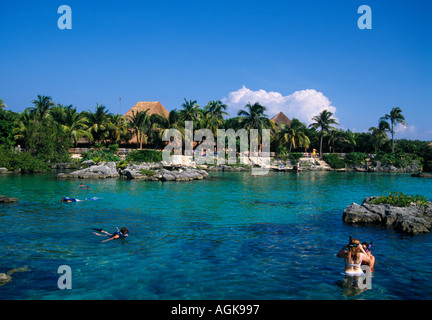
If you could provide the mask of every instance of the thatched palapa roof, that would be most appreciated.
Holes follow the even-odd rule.
[[[286,125],[289,126],[291,125],[291,120],[282,112],[280,112],[270,120],[272,121],[277,125],[275,126],[279,126],[281,123]]]
[[[163,106],[160,102],[154,101],[140,101],[135,104],[123,117],[127,119],[130,117],[133,117],[133,113],[135,113],[148,110],[146,114],[150,117],[153,114],[158,114],[166,118],[170,117],[169,116],[169,112]],[[128,143],[133,144],[137,143],[137,138],[134,132],[131,139]]]
[[[133,112],[143,111],[148,110],[146,115],[150,116],[155,113],[165,117],[168,118],[169,114],[169,113],[163,106],[160,102],[148,101],[142,101],[137,103],[123,116],[127,118],[127,117],[131,117],[133,116]]]

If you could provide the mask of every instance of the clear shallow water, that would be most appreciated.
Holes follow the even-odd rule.
[[[213,173],[209,180],[175,183],[167,183],[122,180],[89,180],[83,182],[91,186],[91,190],[80,190],[78,180],[57,180],[54,175],[0,175],[0,194],[20,198],[19,204],[0,206],[0,272],[28,265],[32,271],[14,273],[12,282],[0,288],[0,299],[274,299],[432,299],[432,235],[404,236],[386,229],[345,226],[341,219],[344,208],[353,202],[361,203],[364,197],[396,190],[409,194],[422,194],[432,199],[432,180],[413,178],[409,175],[319,172],[306,172],[299,174],[274,172],[264,177],[254,177],[247,173]],[[364,241],[374,241],[373,252],[377,260],[371,288],[362,292],[336,283],[342,280],[343,262],[334,255],[347,241],[350,235]],[[128,239],[102,243],[103,238],[92,234],[92,227],[114,232],[116,227],[127,226],[131,234]],[[58,290],[57,283],[60,276],[56,271],[63,264],[72,268],[72,290]],[[66,196],[82,199],[98,196],[102,200],[63,204],[59,200]]]

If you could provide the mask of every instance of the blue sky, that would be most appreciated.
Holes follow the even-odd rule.
[[[334,111],[342,128],[362,132],[377,124],[379,118],[396,106],[402,109],[408,123],[408,128],[399,128],[396,138],[432,140],[432,18],[432,2],[427,0],[409,1],[344,0],[314,1],[222,1],[80,1],[72,0],[52,1],[0,1],[0,75],[0,96],[12,111],[23,111],[38,94],[51,96],[56,103],[72,104],[79,110],[95,109],[96,103],[103,104],[113,113],[125,113],[138,101],[160,101],[168,110],[179,109],[185,97],[204,105],[210,100],[224,99],[232,116],[251,99],[255,98],[269,105],[268,115],[273,116],[279,109],[289,117],[297,117],[306,122],[310,114],[326,107]],[[57,27],[58,7],[64,4],[72,8],[72,30],[61,30]],[[372,10],[372,30],[360,30],[357,25],[359,5],[368,4]]]

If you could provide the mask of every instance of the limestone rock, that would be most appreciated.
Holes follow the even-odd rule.
[[[432,229],[432,203],[430,202],[429,206],[424,207],[414,204],[408,207],[401,207],[385,204],[372,204],[369,202],[376,197],[371,197],[369,198],[365,198],[361,206],[355,203],[350,205],[344,210],[342,218],[344,222],[349,225],[378,226],[390,228],[403,233],[412,234],[429,233]]]

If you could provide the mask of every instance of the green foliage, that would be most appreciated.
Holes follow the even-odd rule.
[[[331,168],[336,169],[340,169],[345,168],[345,163],[343,159],[337,154],[326,154],[323,156],[323,160],[328,163]]]
[[[130,152],[127,156],[126,160],[128,161],[135,162],[153,162],[153,163],[162,161],[162,153],[161,151],[142,149],[144,150],[134,150]]]
[[[375,156],[374,160],[379,161],[384,164],[389,164],[394,166],[398,168],[402,168],[412,164],[414,162],[418,163],[420,166],[424,160],[423,158],[415,154],[401,153],[400,152],[396,154],[392,153],[386,153],[380,152]]]
[[[280,156],[284,156],[288,155],[288,150],[285,146],[279,145],[277,148],[277,154]]]
[[[364,164],[368,156],[364,153],[360,152],[353,152],[345,155],[345,163],[348,165],[355,166],[359,166],[363,164]]]
[[[16,152],[12,150],[8,149],[3,146],[0,146],[0,167],[4,167],[12,171],[17,170],[21,170],[21,172],[27,172],[31,173],[47,171],[49,168],[46,162],[41,160],[36,157],[32,156],[30,152]]]
[[[118,153],[119,151],[119,145],[117,144],[113,144],[109,146],[108,149],[114,153]]]
[[[156,172],[151,170],[144,169],[140,169],[139,172],[139,173],[143,175],[152,176],[156,174]]]
[[[396,141],[395,152],[396,153],[407,153],[420,155],[424,153],[427,150],[429,142],[425,141],[415,140],[401,139]]]
[[[126,168],[127,167],[129,163],[125,160],[123,160],[119,161],[116,165],[117,170],[118,169],[122,169],[122,170]]]
[[[297,163],[300,159],[301,158],[303,157],[303,153],[290,153],[289,155],[289,159],[293,165],[294,164]]]
[[[431,142],[427,141],[413,140],[402,139],[396,141],[396,154],[410,154],[416,160],[422,162],[423,167],[424,171],[432,172],[432,147],[428,145]]]
[[[42,122],[33,122],[29,127],[30,133],[28,140],[28,147],[33,156],[34,156],[46,163],[62,163],[70,161],[70,156],[68,150],[72,143],[70,137],[61,129],[59,125],[50,121],[44,121]]]
[[[419,195],[406,195],[401,192],[390,192],[388,196],[383,195],[375,199],[370,202],[372,204],[388,204],[399,207],[407,207],[413,205],[417,205],[422,207],[426,207],[430,204],[428,200],[425,196]]]
[[[14,144],[13,135],[14,121],[16,120],[17,116],[16,114],[10,111],[7,111],[0,108],[0,143],[9,147],[12,147]]]
[[[95,148],[86,152],[82,154],[82,161],[91,160],[96,163],[100,162],[105,161],[111,162],[112,161],[116,162],[121,160],[119,156],[116,154],[109,148],[101,147],[103,148]]]

